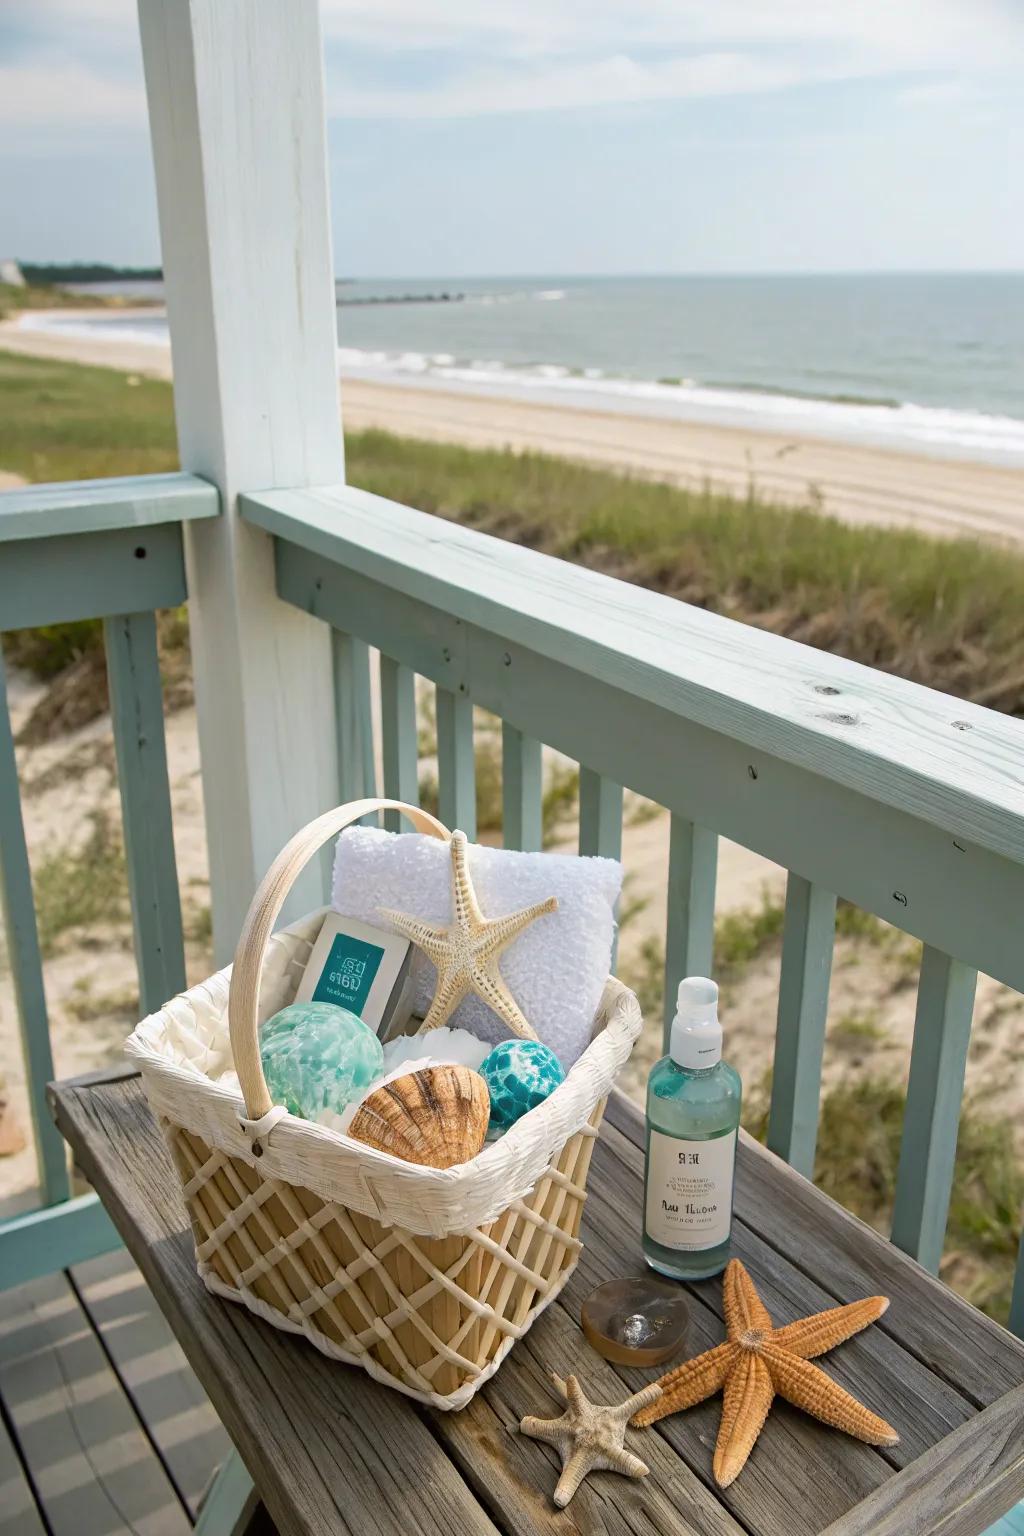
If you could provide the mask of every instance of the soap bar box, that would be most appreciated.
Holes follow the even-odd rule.
[[[362,1019],[384,1042],[406,1032],[411,1016],[412,987],[410,978],[412,946],[407,938],[376,929],[358,919],[328,911],[296,992],[295,1002],[321,1001],[344,1007]]]

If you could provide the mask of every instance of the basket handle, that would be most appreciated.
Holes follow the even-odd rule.
[[[451,834],[438,819],[417,807],[392,799],[368,798],[346,804],[319,817],[297,832],[279,853],[265,875],[249,908],[235,954],[230,984],[228,1008],[231,1049],[249,1121],[261,1120],[273,1107],[262,1068],[258,1039],[258,1009],[260,980],[266,949],[282,906],[295,881],[307,862],[326,842],[365,815],[383,809],[397,809],[412,822],[418,832],[449,841]]]

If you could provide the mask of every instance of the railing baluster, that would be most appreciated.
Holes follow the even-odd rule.
[[[436,704],[440,819],[451,829],[461,829],[471,841],[476,837],[476,803],[473,728],[473,708],[470,698],[438,686]]]
[[[1018,1253],[1008,1324],[1009,1329],[1020,1337],[1024,1339],[1024,1233],[1022,1233]]]
[[[581,764],[579,774],[579,851],[581,855],[597,855],[617,859],[621,857],[622,835],[623,787]],[[618,933],[616,929],[612,953],[612,968],[614,972],[617,959]]]
[[[768,1138],[768,1146],[807,1178],[813,1178],[819,1111],[822,1066],[835,929],[836,895],[794,873],[788,875]]]
[[[581,764],[579,778],[579,852],[583,855],[599,855],[616,859],[621,857],[623,793],[622,787]]]
[[[345,802],[374,795],[376,791],[369,649],[367,642],[337,630],[332,630],[332,650],[340,801]],[[332,851],[329,847],[324,854],[325,870],[329,882]],[[365,818],[371,824],[376,824],[376,817]]]
[[[542,743],[503,721],[502,739],[503,847],[525,851],[540,851],[543,843],[543,790]]]
[[[942,1254],[954,1166],[965,1070],[977,979],[976,969],[926,945],[921,966],[906,1107],[900,1151],[891,1239],[933,1273],[937,1272]]]
[[[419,804],[415,674],[411,669],[382,654],[380,661],[383,787],[385,796],[414,804]],[[384,818],[385,828],[396,832],[401,829],[402,819],[400,812],[387,811]]]
[[[671,817],[666,924],[664,1005],[665,1045],[666,1051],[679,982],[687,975],[710,975],[712,970],[718,842],[717,833],[674,813]]]
[[[40,1181],[47,1204],[68,1199],[70,1189],[64,1141],[49,1117],[44,1090],[54,1074],[32,884],[21,809],[15,751],[6,698],[5,669],[0,651],[0,884],[9,956],[14,984]]]
[[[180,899],[174,847],[155,615],[145,612],[114,616],[103,621],[111,708],[142,1013],[153,1012],[186,987]]]

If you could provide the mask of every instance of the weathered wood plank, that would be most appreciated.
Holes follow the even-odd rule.
[[[899,1446],[874,1452],[895,1468],[904,1466],[977,1411],[970,1399],[929,1370],[890,1335],[874,1326],[822,1360],[823,1368],[846,1388],[898,1423],[901,1437]],[[854,1298],[852,1294],[836,1298],[787,1256],[773,1249],[750,1224],[750,1211],[740,1202],[735,1214],[733,1252],[749,1266],[772,1316],[780,1325]],[[639,1263],[639,1216],[634,1234],[623,1233],[622,1210],[640,1210],[643,1152],[611,1127],[599,1145],[597,1168],[588,1200],[588,1219],[602,1226],[609,1243],[617,1230],[625,1274],[630,1262]],[[713,1319],[709,1343],[718,1343],[724,1330],[720,1280],[716,1278],[697,1288]],[[827,1227],[822,1225],[822,1240],[827,1240]]]
[[[738,734],[709,728],[692,717],[689,675],[667,676],[651,699],[629,687],[632,662],[594,652],[591,672],[580,670],[556,644],[551,655],[538,655],[501,632],[521,626],[511,570],[504,611],[486,604],[486,621],[468,623],[426,600],[433,587],[400,582],[401,561],[391,575],[394,586],[361,573],[348,532],[348,511],[328,496],[329,516],[312,492],[308,520],[298,515],[274,523],[281,531],[276,553],[279,594],[305,611],[352,630],[446,688],[464,682],[477,705],[517,724],[551,747],[685,817],[753,850],[943,950],[1024,992],[1024,948],[1012,923],[992,921],[991,913],[1024,910],[1024,862],[971,842],[952,810],[942,824],[920,814],[920,796],[891,804],[865,787],[855,790],[832,775],[830,762],[809,766],[753,750]],[[814,691],[827,685],[815,669],[835,660],[817,652],[799,653],[785,669],[784,686],[822,707]],[[686,608],[674,603],[661,626],[672,649],[686,627]],[[493,573],[503,571],[507,547],[487,539]],[[559,567],[551,582],[575,579]],[[638,590],[624,587],[622,601],[631,603]],[[567,620],[569,611],[552,604],[552,611]],[[447,530],[433,534],[443,547]]]
[[[718,836],[710,830],[674,813],[671,817],[670,830],[665,960],[664,1011],[664,1033],[666,1050],[675,1007],[678,984],[686,976],[711,974],[714,938],[715,893],[717,876]]]
[[[438,686],[436,696],[436,716],[440,819],[452,830],[461,829],[472,842],[476,835],[476,796],[472,701],[465,695]]]
[[[1021,723],[991,710],[951,702],[939,693],[607,576],[430,516],[339,484],[326,490],[257,492],[245,498],[245,518],[273,533],[493,635],[594,678],[626,696],[644,699],[760,752],[844,785],[878,803],[928,820],[943,831],[1016,860],[1024,859],[1024,810],[1021,793]],[[622,720],[605,711],[597,718],[609,739],[622,734]],[[685,755],[669,765],[678,778],[698,765]]]
[[[621,1402],[626,1392],[619,1373],[589,1349],[582,1347],[578,1323],[558,1304],[538,1319],[516,1350],[515,1361],[502,1369],[462,1414],[434,1416],[438,1433],[466,1476],[491,1505],[496,1520],[518,1536],[565,1532],[567,1517],[553,1508],[550,1496],[557,1479],[559,1463],[554,1448],[517,1434],[519,1420],[526,1415],[555,1416],[561,1411],[550,1383],[550,1372],[576,1374],[592,1402]],[[741,1536],[744,1530],[662,1436],[635,1430],[628,1435],[627,1448],[641,1456],[651,1469],[649,1477],[633,1484],[613,1474],[591,1476],[575,1496],[568,1514],[569,1529],[582,1532],[670,1533],[674,1536]]]
[[[22,815],[17,763],[7,702],[5,668],[0,647],[0,894],[29,1094],[30,1111],[41,1187],[48,1203],[66,1199],[70,1191],[66,1150],[47,1113],[46,1086],[53,1076],[53,1063],[32,883]]]
[[[380,667],[383,787],[385,797],[419,805],[415,673],[385,655],[380,657]],[[398,811],[384,812],[384,823],[387,830],[401,831],[402,817]]]
[[[975,1416],[858,1507],[828,1527],[822,1536],[979,1536],[1003,1513],[1024,1493],[1024,1387],[1020,1387]]]
[[[165,523],[177,523],[219,515],[219,497],[215,487],[199,477],[183,473],[160,474],[27,485],[0,493],[0,542],[120,529],[138,530]]]
[[[32,1477],[52,1536],[110,1536],[134,1529],[160,1536],[189,1536],[190,1521],[134,1415],[65,1276],[57,1274],[7,1294],[0,1331],[0,1396]]]
[[[103,1344],[118,1378],[157,1449],[173,1485],[195,1518],[200,1499],[217,1467],[231,1455],[231,1442],[134,1263],[124,1250],[74,1267],[70,1277],[83,1310]]]
[[[647,1374],[613,1371],[581,1349],[575,1322],[581,1300],[598,1280],[639,1269],[640,1117],[614,1095],[612,1121],[595,1150],[580,1265],[557,1304],[537,1324],[470,1409],[461,1415],[430,1415],[369,1382],[211,1298],[197,1284],[174,1177],[136,1080],[54,1090],[59,1119],[140,1256],[164,1288],[160,1301],[199,1370],[211,1372],[210,1389],[244,1455],[259,1440],[272,1515],[279,1518],[269,1467],[286,1444],[288,1477],[275,1481],[278,1494],[298,1478],[303,1524],[280,1525],[284,1536],[339,1508],[338,1477],[352,1500],[365,1472],[340,1471],[339,1418],[348,1415],[348,1462],[372,1470],[376,1500],[363,1525],[401,1518],[407,1530],[418,1514],[388,1504],[396,1462],[378,1447],[401,1445],[403,1476],[438,1480],[437,1467],[421,1460],[414,1431],[430,1418],[434,1453],[485,1526],[484,1505],[504,1531],[545,1532],[563,1529],[537,1490],[547,1451],[510,1439],[518,1414],[542,1408],[542,1367],[576,1367],[612,1401],[612,1379],[639,1384]],[[646,1535],[651,1530],[812,1536],[897,1479],[898,1473],[976,1419],[977,1393],[946,1372],[933,1370],[901,1335],[915,1320],[896,1296],[884,1327],[877,1325],[830,1355],[825,1368],[841,1383],[890,1415],[904,1434],[902,1445],[884,1453],[847,1439],[778,1404],[741,1479],[724,1493],[713,1486],[709,1468],[720,1408],[714,1402],[662,1421],[638,1449],[657,1469],[648,1484],[598,1478],[573,1507],[584,1528]],[[745,1139],[739,1161],[736,1250],[751,1266],[778,1321],[882,1288],[873,1260],[888,1254],[932,1292],[928,1305],[914,1299],[938,1333],[955,1327],[961,1314],[978,1317],[875,1233],[860,1249],[863,1279],[824,1280],[833,1233],[852,1221],[783,1163]],[[720,1281],[689,1286],[692,1308],[691,1352],[722,1337]],[[812,1239],[790,1253],[788,1211],[774,1197],[796,1185],[811,1193],[815,1218]],[[977,1318],[980,1335],[1010,1343],[1002,1372],[1024,1382],[1024,1351],[988,1320]],[[996,1491],[984,1508],[994,1514],[1016,1496],[997,1468]],[[281,1385],[279,1404],[269,1407],[258,1385],[268,1377]],[[465,1528],[464,1508],[459,1502],[447,1512],[449,1530]],[[661,1502],[670,1489],[679,1515]],[[311,1413],[317,1455],[309,1456]],[[301,1351],[301,1374],[290,1362]],[[363,1441],[378,1442],[372,1456]]]
[[[943,1251],[977,979],[974,969],[926,946],[921,967],[911,1062],[892,1222],[892,1241],[936,1274]]]
[[[834,1435],[783,1404],[772,1415],[742,1476],[729,1488],[715,1493],[733,1517],[755,1536],[813,1536],[827,1520],[838,1517],[892,1474],[889,1465],[871,1448]],[[585,1218],[584,1247],[579,1266],[562,1299],[575,1318],[588,1291],[609,1276],[634,1276],[643,1268],[639,1250],[640,1200],[638,1195],[639,1155],[635,1148],[631,1167],[603,1135],[595,1154]],[[655,1429],[709,1489],[713,1490],[712,1460],[721,1412],[720,1397],[659,1421]],[[721,1281],[716,1278],[686,1287],[691,1309],[691,1329],[685,1353],[698,1353],[720,1343],[724,1335],[721,1313]],[[650,1372],[622,1372],[631,1390],[650,1380]],[[822,1460],[828,1460],[829,1479],[821,1479]],[[755,1259],[754,1274],[761,1279]]]
[[[162,692],[154,613],[129,613],[103,621],[110,699],[142,1016],[153,1012],[186,987],[185,961],[164,728]]]
[[[540,851],[543,844],[543,778],[542,745],[540,741],[522,732],[507,722],[502,723],[502,739],[503,844],[505,848],[527,851]]]
[[[859,1295],[884,1294],[891,1298],[891,1308],[873,1328],[889,1333],[932,1372],[978,1406],[987,1406],[1024,1381],[1024,1344],[961,1299],[883,1237],[826,1196],[782,1161],[741,1132],[736,1178],[736,1198],[745,1220],[766,1242],[814,1278],[836,1301],[847,1301]],[[612,1094],[605,1117],[636,1146],[643,1146],[643,1116],[622,1094]]]
[[[790,872],[787,883],[782,956],[768,1136],[768,1146],[807,1178],[813,1176],[819,1113],[820,1089],[835,931],[836,895]]]
[[[88,1176],[100,1192],[184,1351],[247,1466],[258,1474],[257,1485],[281,1536],[321,1536],[325,1530],[355,1536],[413,1530],[428,1536],[496,1536],[496,1529],[411,1404],[401,1396],[340,1365],[208,1293],[196,1274],[193,1248],[177,1181],[137,1081],[130,1080],[83,1089],[55,1089],[52,1098],[58,1121]]]
[[[4,1424],[0,1420],[0,1536],[46,1536],[31,1489],[27,1481],[20,1461]]]

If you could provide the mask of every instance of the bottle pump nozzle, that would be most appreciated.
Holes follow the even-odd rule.
[[[718,986],[712,979],[701,977],[689,977],[680,982],[677,994],[676,1012],[670,1035],[670,1055],[677,1064],[692,1070],[712,1067],[721,1060],[722,1028],[718,1018]]]

